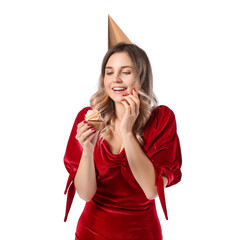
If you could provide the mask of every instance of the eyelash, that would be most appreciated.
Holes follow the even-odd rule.
[[[131,74],[131,72],[123,72],[123,74],[127,75]],[[106,75],[112,75],[113,73],[114,72],[110,72],[106,73]]]

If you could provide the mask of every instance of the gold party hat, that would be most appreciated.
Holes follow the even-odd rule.
[[[132,43],[129,39],[119,27],[112,18],[108,14],[108,49],[109,49],[113,46],[121,42],[122,42],[130,44]]]

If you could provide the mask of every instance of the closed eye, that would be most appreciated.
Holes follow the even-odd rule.
[[[127,75],[131,74],[131,72],[123,72],[123,74]]]
[[[114,73],[112,72],[107,72],[106,75],[112,75]]]

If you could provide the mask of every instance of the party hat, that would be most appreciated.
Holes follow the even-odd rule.
[[[108,16],[108,49],[109,49],[113,46],[121,42],[127,43],[130,44],[132,43],[129,39],[120,28],[110,16],[109,14]]]

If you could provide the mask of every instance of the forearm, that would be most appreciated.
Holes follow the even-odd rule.
[[[74,183],[77,191],[80,197],[87,202],[90,201],[95,194],[97,189],[95,166],[93,156],[93,152],[88,152],[90,153],[83,152],[81,158],[79,166],[76,175],[74,179]]]
[[[146,155],[143,151],[136,138],[132,133],[128,133],[123,136],[123,139],[125,150],[130,168],[136,180],[141,187],[145,194],[148,199],[154,199],[157,195],[157,188],[155,185],[155,170],[153,164]],[[168,181],[166,177],[163,177],[164,182],[164,186],[166,186]]]

